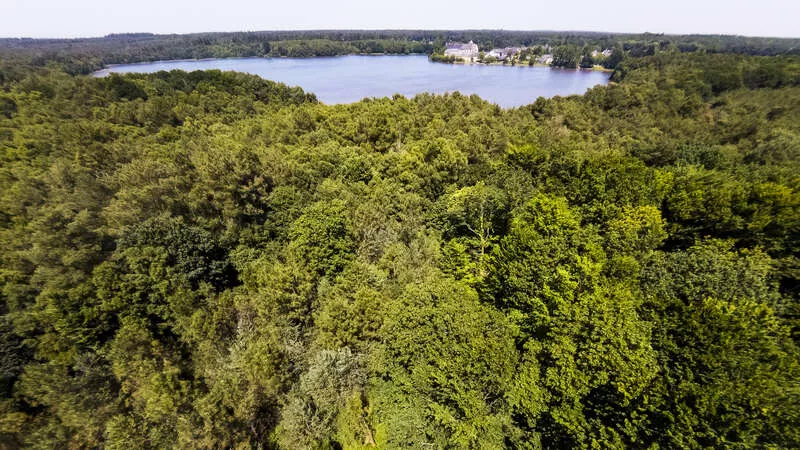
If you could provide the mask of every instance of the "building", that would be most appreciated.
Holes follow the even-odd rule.
[[[505,48],[497,48],[493,49],[484,56],[487,57],[494,57],[499,61],[503,61],[507,58],[512,57],[520,52],[524,49],[521,47],[507,47]]]
[[[540,56],[537,60],[538,63],[548,65],[552,64],[553,60],[553,55],[551,54],[545,54]]]
[[[466,44],[454,42],[446,44],[446,48],[444,52],[445,56],[453,56],[459,58],[466,59],[470,59],[477,58],[479,53],[478,46],[472,41]]]
[[[592,57],[596,58],[600,56],[607,58],[611,56],[613,54],[613,50],[607,48],[601,52],[596,50],[594,50],[591,54]]]
[[[484,57],[485,58],[492,57],[497,59],[498,60],[502,60],[505,58],[505,54],[504,49],[493,49],[486,53]]]

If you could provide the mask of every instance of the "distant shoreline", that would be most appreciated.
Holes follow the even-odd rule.
[[[427,55],[423,53],[353,53],[351,54],[312,56],[243,56],[221,57],[199,58],[166,59],[121,63],[106,64],[103,68],[90,73],[93,75],[116,67],[129,66],[146,65],[164,63],[197,62],[221,60],[268,59],[291,59],[306,60],[324,58],[338,58],[352,56],[417,56],[422,57]]]

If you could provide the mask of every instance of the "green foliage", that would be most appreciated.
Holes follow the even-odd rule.
[[[318,32],[165,36],[140,35],[48,44],[2,41],[0,86],[0,448],[798,448],[800,303],[800,184],[800,62],[794,57],[740,55],[786,53],[788,42],[731,37],[565,35],[507,32]],[[113,60],[171,56],[416,52],[471,38],[485,46],[555,46],[572,68],[595,47],[615,49],[602,63],[615,68],[614,82],[578,96],[552,98],[510,111],[460,93],[364,100],[350,105],[321,106],[312,94],[248,75],[215,71],[119,75],[101,79],[75,75]],[[49,56],[37,53],[39,45],[52,46]]]
[[[642,285],[646,300],[645,313],[654,319],[653,346],[658,351],[663,374],[653,388],[665,401],[650,413],[654,439],[667,446],[763,446],[768,442],[790,447],[798,438],[793,422],[796,388],[792,387],[799,370],[794,342],[788,336],[789,330],[777,316],[775,308],[781,308],[780,300],[769,278],[771,260],[759,251],[731,251],[730,242],[710,241],[698,244],[685,251],[659,255],[646,267]]]
[[[337,351],[322,350],[314,356],[305,372],[301,375],[294,391],[288,394],[287,405],[283,408],[281,420],[278,430],[280,446],[287,448],[335,447],[333,437],[344,434],[351,430],[337,430],[337,417],[362,383],[357,361],[347,347]]]
[[[434,53],[429,56],[429,60],[432,62],[446,63],[451,64],[462,61],[462,59],[453,55],[448,55]]]
[[[378,446],[412,448],[431,444],[438,447],[454,446],[462,448],[490,447],[501,448],[507,434],[514,432],[507,396],[512,387],[516,358],[513,329],[500,313],[480,304],[474,291],[450,279],[427,279],[422,286],[409,286],[392,306],[382,331],[386,341],[378,352],[377,375],[370,390],[370,402],[374,404]]]
[[[344,268],[351,256],[353,246],[345,214],[345,205],[341,202],[335,201],[331,203],[319,202],[309,206],[299,218],[291,224],[289,231],[290,248],[297,252],[303,263],[311,270],[320,275],[332,276]]]
[[[551,66],[555,67],[570,68],[577,68],[582,59],[580,50],[577,46],[571,45],[562,46],[556,47],[553,53],[553,59]]]

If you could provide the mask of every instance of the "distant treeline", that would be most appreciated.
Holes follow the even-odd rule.
[[[473,30],[454,31],[436,30],[353,30],[349,31],[322,30],[318,31],[273,31],[171,35],[158,35],[146,33],[114,34],[99,38],[65,39],[0,39],[0,60],[26,62],[41,66],[54,62],[70,73],[87,73],[109,64],[130,63],[154,60],[273,56],[301,57],[324,56],[363,53],[379,53],[396,54],[441,52],[448,41],[474,41],[483,49],[510,46],[564,46],[609,48],[618,46],[632,56],[649,56],[661,51],[728,53],[766,56],[790,54],[800,54],[800,39],[761,38],[714,35],[695,35],[677,36],[658,34],[625,34],[584,32]]]
[[[267,56],[300,57],[331,56],[360,53],[367,54],[403,54],[418,53],[423,54],[432,52],[433,44],[420,41],[415,41],[396,39],[376,39],[349,41],[339,41],[327,39],[315,39],[307,40],[298,39],[277,41],[270,43],[270,51]]]

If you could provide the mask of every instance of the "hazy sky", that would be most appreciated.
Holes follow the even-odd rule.
[[[576,30],[669,33],[736,34],[756,36],[800,37],[800,0],[502,0],[479,1],[397,0],[386,2],[362,0],[39,0],[0,0],[0,37],[83,37],[125,32],[180,33],[211,31],[247,31],[283,29],[465,29],[470,28],[520,30]]]

